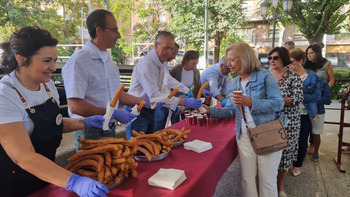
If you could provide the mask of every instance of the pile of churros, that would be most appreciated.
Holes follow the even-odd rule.
[[[87,176],[96,180],[104,184],[118,184],[124,177],[128,177],[130,172],[131,176],[136,178],[137,174],[136,168],[138,165],[133,158],[137,151],[135,141],[126,141],[122,138],[103,138],[96,140],[86,140],[79,138],[78,140],[81,145],[79,149],[84,150],[68,158],[70,162],[65,168],[70,171],[74,173],[78,174],[82,176]]]
[[[151,161],[153,156],[157,156],[160,154],[165,153],[171,150],[172,145],[173,147],[173,142],[163,140],[162,136],[158,134],[146,134],[143,132],[138,133],[134,130],[133,129],[132,133],[134,137],[130,142],[134,142],[136,145],[137,149],[139,152],[139,154],[143,154],[147,157],[148,161]]]
[[[173,142],[177,142],[185,140],[187,137],[187,132],[188,134],[191,130],[190,129],[186,130],[185,131],[184,126],[181,130],[177,129],[165,128],[167,129],[160,130],[156,132],[155,133],[155,134],[159,134],[162,138],[163,140]]]

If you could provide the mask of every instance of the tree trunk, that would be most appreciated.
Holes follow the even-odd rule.
[[[319,44],[323,49],[324,43],[322,41],[325,34],[321,34],[317,36],[312,38],[307,38],[310,45],[315,43]]]
[[[220,52],[220,50],[221,42],[223,38],[224,33],[223,32],[219,32],[217,31],[215,35],[214,41],[215,45],[214,54],[214,64],[219,62],[220,56],[219,58]]]

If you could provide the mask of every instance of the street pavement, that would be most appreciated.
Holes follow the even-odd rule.
[[[301,169],[301,174],[295,177],[288,173],[285,184],[286,192],[289,197],[350,197],[350,151],[342,153],[342,163],[346,171],[345,173],[340,172],[335,163],[333,158],[337,156],[338,139],[339,125],[329,124],[325,124],[324,132],[321,136],[320,159],[318,163],[311,160],[311,155],[307,154],[302,168]],[[214,197],[237,197],[241,196],[240,185],[240,174],[239,155],[224,174],[217,185]],[[72,133],[63,134],[63,139],[56,156],[56,161],[59,165],[63,166],[67,164],[67,158],[75,153]],[[340,110],[326,110],[325,121],[339,122],[340,118]],[[344,141],[350,142],[350,127],[344,129]],[[333,103],[325,108],[340,108],[340,104],[339,101],[333,101]],[[350,110],[345,110],[345,122],[350,123]],[[121,132],[125,131],[125,125],[117,126],[117,131]]]

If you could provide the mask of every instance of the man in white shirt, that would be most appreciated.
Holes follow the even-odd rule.
[[[165,69],[167,65],[167,61],[170,57],[175,44],[174,37],[170,32],[164,31],[160,31],[156,37],[153,49],[139,62],[134,67],[128,93],[135,96],[143,98],[154,98],[166,96],[170,93],[170,89],[164,82],[166,73]],[[136,120],[131,123],[127,128],[127,138],[131,138],[131,131],[134,130],[138,132],[143,131],[146,133],[152,133],[155,131],[154,124],[155,120],[154,115],[155,111],[150,109],[143,108]],[[201,100],[192,98],[182,99],[174,97],[164,106],[174,111],[178,105],[182,105],[193,108],[199,108],[201,105]]]
[[[203,71],[200,76],[202,85],[208,80],[209,84],[202,93],[206,96],[210,95],[220,101],[225,107],[226,103],[226,97],[228,93],[227,85],[228,77],[230,70],[227,66],[226,62],[225,57],[222,57],[218,63],[210,66]]]
[[[188,98],[192,98],[194,97],[192,92],[188,87],[171,76],[169,72],[169,67],[167,63],[165,66],[165,71],[164,84],[168,86],[168,87],[172,89],[179,88],[180,93],[186,94],[187,99]],[[155,131],[161,130],[164,129],[168,118],[169,113],[169,109],[165,107],[160,108],[160,109],[155,111]],[[174,59],[175,59],[179,49],[179,46],[176,42],[175,45],[173,49],[172,50],[171,55],[167,61],[169,62]]]
[[[99,9],[89,14],[87,18],[87,26],[91,39],[86,43],[82,49],[73,54],[62,69],[62,73],[67,97],[70,117],[85,117],[93,115],[105,115],[107,103],[112,100],[114,94],[120,83],[120,76],[119,69],[112,60],[107,49],[115,47],[116,41],[121,37],[117,25],[117,21],[110,11]],[[74,132],[74,137],[76,148],[80,145],[77,140],[79,137],[93,139],[97,139],[103,137],[110,137],[115,136],[115,132],[96,130],[80,130]],[[135,97],[124,92],[119,97],[120,103],[131,105],[139,104],[144,99]],[[126,123],[136,117],[125,110],[115,110],[114,114],[119,122]]]

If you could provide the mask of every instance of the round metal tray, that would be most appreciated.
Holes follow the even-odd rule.
[[[122,177],[121,181],[118,183],[109,184],[105,184],[105,185],[108,189],[112,189],[118,186],[124,182],[125,177]]]
[[[173,143],[173,148],[181,146],[184,144],[185,140],[181,140],[183,141],[178,141]]]
[[[157,155],[158,156],[153,155],[151,161],[157,161],[161,160],[165,158],[169,155],[170,151],[164,153]],[[147,162],[149,161],[147,157],[143,155],[134,155],[134,159],[138,161],[147,161]]]

